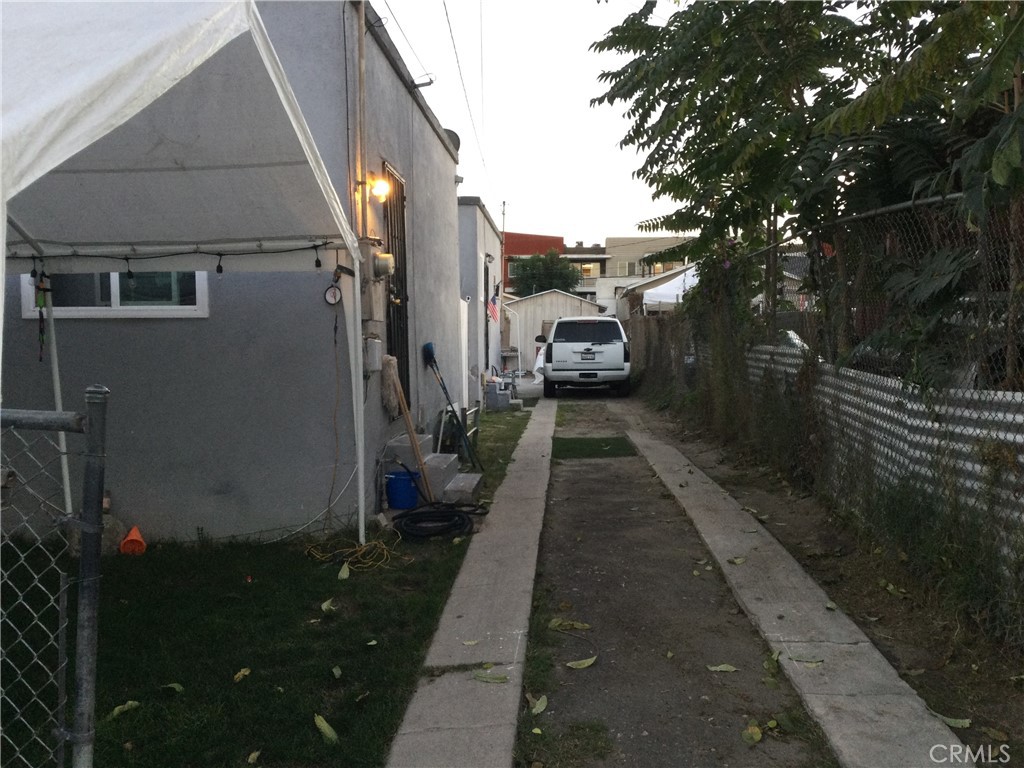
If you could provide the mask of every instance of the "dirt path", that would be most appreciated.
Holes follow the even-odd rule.
[[[736,603],[686,516],[642,457],[554,459],[535,590],[535,623],[530,635],[533,652],[549,653],[552,664],[547,689],[530,692],[548,697],[548,709],[534,720],[550,738],[580,742],[575,750],[555,751],[525,733],[518,752],[520,765],[635,766],[645,768],[697,766],[802,766],[818,768],[835,765],[833,756],[808,720],[797,697],[784,678],[772,674],[768,648]],[[603,398],[584,394],[559,398],[559,418],[555,438],[622,436],[626,426],[609,414]],[[548,630],[550,618],[586,623],[591,629]],[[749,745],[742,735],[754,719],[762,729],[760,741]],[[572,670],[565,663],[597,656],[589,668]],[[738,671],[709,671],[718,665],[729,665]],[[603,759],[594,755],[609,747]]]

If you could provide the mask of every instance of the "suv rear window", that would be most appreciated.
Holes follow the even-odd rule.
[[[587,342],[598,343],[622,342],[622,337],[618,323],[605,321],[583,322],[569,321],[571,322],[558,322],[554,328],[552,342],[558,342],[583,343]]]

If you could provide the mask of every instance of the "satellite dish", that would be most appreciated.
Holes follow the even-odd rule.
[[[450,129],[444,129],[444,131],[450,141],[454,147],[456,151],[460,151],[461,140],[458,134],[454,131]]]

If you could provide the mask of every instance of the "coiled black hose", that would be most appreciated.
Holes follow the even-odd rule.
[[[435,502],[397,513],[392,518],[392,524],[395,530],[399,532],[403,538],[424,539],[440,536],[462,536],[472,533],[474,526],[474,517],[486,515],[488,510],[478,505]]]

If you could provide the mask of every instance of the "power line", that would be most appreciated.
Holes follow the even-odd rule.
[[[404,31],[397,17],[387,1],[388,0],[384,0],[384,4],[390,14],[390,19],[395,21],[394,22],[405,41],[409,49],[419,66],[422,73],[426,74],[426,67],[418,55],[409,38]]]
[[[482,144],[480,140],[469,99],[468,92],[464,78],[448,10],[446,0],[442,0],[442,4],[445,14],[458,70],[460,80],[465,99],[468,114],[482,164],[486,169],[486,161],[483,154]]]

